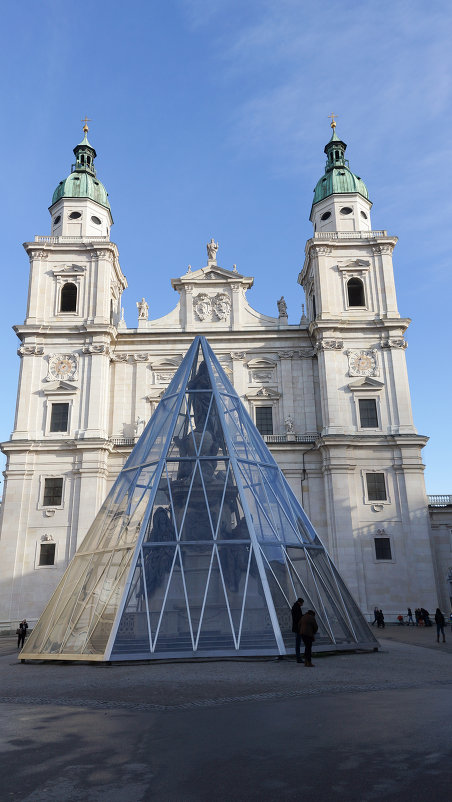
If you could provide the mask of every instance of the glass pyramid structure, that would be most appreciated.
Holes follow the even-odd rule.
[[[376,640],[301,507],[205,338],[196,337],[21,653],[20,658],[106,661],[157,658],[283,654],[293,650],[294,636],[291,631],[291,606],[300,595],[305,601],[304,609],[314,609],[319,627],[315,648],[339,649],[376,646]]]

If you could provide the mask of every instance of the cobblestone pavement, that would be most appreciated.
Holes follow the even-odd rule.
[[[436,644],[436,630],[389,626],[378,634],[382,648],[376,653],[331,655],[314,658],[315,669],[308,670],[291,659],[155,663],[126,665],[30,663],[18,662],[14,638],[0,638],[0,707],[3,735],[0,747],[0,778],[3,798],[28,802],[161,802],[201,802],[209,800],[296,800],[308,794],[313,802],[340,800],[367,802],[373,800],[446,800],[450,798],[448,765],[452,756],[452,651],[449,644]],[[19,788],[11,764],[21,764]]]

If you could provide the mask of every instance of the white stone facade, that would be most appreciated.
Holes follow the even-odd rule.
[[[1,540],[0,626],[6,627],[24,617],[36,621],[195,335],[204,333],[254,419],[263,408],[274,429],[266,441],[363,611],[370,615],[377,603],[389,619],[410,607],[448,607],[448,584],[433,552],[421,453],[425,440],[414,429],[405,357],[407,319],[399,318],[391,257],[397,238],[370,229],[370,203],[359,194],[326,198],[313,209],[314,236],[306,245],[306,261],[298,279],[306,292],[307,312],[298,324],[289,324],[283,299],[278,303],[279,317],[263,316],[250,307],[245,296],[254,279],[220,267],[212,249],[206,265],[171,281],[180,301],[166,317],[149,320],[145,299],[138,303],[138,326],[129,329],[121,315],[121,295],[127,286],[110,233],[110,211],[89,199],[61,198],[52,210],[52,236],[39,237],[24,246],[31,261],[27,315],[24,324],[16,327],[21,363],[15,426],[10,440],[2,445],[7,461]],[[341,203],[352,208],[353,227],[341,223]],[[327,231],[316,223],[327,207],[332,213]],[[77,232],[67,229],[72,212],[81,211]],[[356,228],[362,211],[364,224]]]

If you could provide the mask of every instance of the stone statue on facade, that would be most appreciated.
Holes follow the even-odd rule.
[[[138,415],[135,425],[135,432],[137,437],[141,436],[145,426],[145,420],[139,417]]]
[[[277,302],[278,311],[279,317],[287,317],[287,305],[285,301],[284,296],[281,296],[281,297]]]
[[[216,259],[217,253],[219,246],[219,242],[215,243],[214,238],[211,238],[211,241],[207,243],[207,249],[208,261],[211,262],[215,262],[216,264]]]
[[[286,434],[293,434],[294,432],[294,422],[292,417],[289,413],[286,417],[284,422]]]
[[[138,319],[141,320],[148,320],[148,318],[149,306],[145,300],[144,296],[140,301],[136,302],[136,305],[138,309]]]

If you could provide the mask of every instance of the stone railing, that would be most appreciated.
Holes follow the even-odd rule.
[[[314,232],[314,239],[371,239],[383,237],[387,237],[387,230],[376,230],[374,231],[365,231],[323,232]]]
[[[274,434],[272,435],[263,435],[264,441],[269,444],[276,443],[284,443],[288,442],[307,443],[315,442],[319,435],[317,434],[296,434],[292,435],[282,434],[280,435]]]
[[[81,242],[87,240],[91,242],[110,242],[109,237],[105,236],[58,236],[45,236],[37,235],[33,238],[35,242],[54,244],[72,242]]]
[[[445,494],[439,495],[427,495],[429,506],[442,507],[452,505],[452,495]]]
[[[317,434],[296,434],[292,436],[285,434],[275,434],[271,435],[263,435],[264,441],[269,444],[280,443],[312,443],[316,441],[319,435]],[[137,443],[139,438],[111,437],[110,442],[116,446],[133,446]]]

